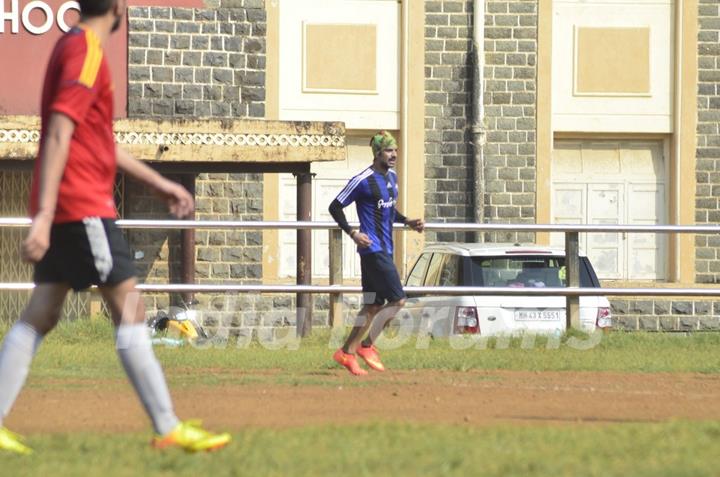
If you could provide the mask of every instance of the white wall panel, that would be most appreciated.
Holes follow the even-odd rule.
[[[390,0],[280,0],[279,107],[281,120],[343,121],[348,129],[399,129],[400,89],[400,3]],[[307,66],[306,61],[305,40],[306,28],[314,26],[339,26],[374,26],[376,50],[374,70],[376,74],[375,89],[370,91],[344,91],[340,89],[333,91],[314,90],[306,85],[304,70]],[[354,58],[349,57],[348,62],[351,66]],[[326,48],[334,48],[334,44],[328,44]]]
[[[553,131],[672,133],[673,63],[673,5],[671,0],[644,1],[640,0],[631,1],[564,0],[553,2],[552,39],[552,125]],[[650,36],[649,46],[650,88],[648,94],[578,94],[575,87],[577,55],[577,30],[584,27],[591,28],[617,28],[648,29]]]

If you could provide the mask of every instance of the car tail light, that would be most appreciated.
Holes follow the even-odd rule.
[[[610,328],[612,325],[610,308],[606,307],[599,307],[596,319],[596,327],[601,328]]]
[[[477,308],[473,306],[456,306],[455,321],[455,332],[461,334],[479,334],[480,332],[479,320]]]

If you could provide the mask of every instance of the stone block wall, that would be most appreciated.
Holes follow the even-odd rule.
[[[425,2],[426,19],[425,36],[425,136],[425,200],[425,217],[427,221],[442,222],[471,222],[473,218],[473,184],[471,139],[469,132],[472,110],[472,71],[470,67],[472,0],[433,0]],[[453,232],[427,232],[427,241],[465,241],[464,235]]]
[[[485,215],[489,223],[535,223],[536,162],[535,157],[537,50],[537,2],[524,0],[506,1],[491,1],[486,2],[485,33],[485,98],[486,111],[485,124],[487,134],[484,152],[486,192]],[[491,237],[493,241],[511,241],[532,242],[535,234],[499,233]]]
[[[266,16],[263,4],[252,8],[199,9],[160,7],[133,7],[128,10],[129,27],[128,102],[129,117],[264,117],[265,83],[265,50]]]
[[[226,230],[197,230],[196,235],[196,279],[198,283],[221,283],[225,281],[247,280],[260,282],[262,278],[262,233],[258,231]],[[262,206],[262,182],[254,174],[202,174],[196,184],[197,199],[196,220],[220,220],[261,221],[263,213]]]
[[[674,300],[645,298],[646,299],[612,299],[611,303],[614,329],[630,331],[699,331],[720,330],[720,303],[709,300]]]
[[[485,23],[485,50],[484,89],[486,143],[483,150],[486,187],[485,202],[486,221],[493,223],[533,223],[535,219],[535,128],[537,28],[537,3],[533,1],[491,1],[486,2]],[[469,130],[472,110],[472,73],[470,65],[473,2],[454,0],[426,1],[426,122],[426,219],[434,221],[474,222],[473,200],[474,154]],[[534,235],[509,233],[487,238],[494,241],[532,241]],[[466,234],[447,232],[427,235],[430,241],[467,240]]]
[[[696,221],[698,225],[720,223],[720,7],[715,0],[699,0],[698,50],[698,111],[696,164]],[[701,283],[720,283],[720,236],[698,235],[696,239],[696,282]]]

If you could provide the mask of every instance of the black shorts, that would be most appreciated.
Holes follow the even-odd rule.
[[[406,297],[396,268],[391,255],[383,252],[379,252],[363,255],[361,255],[361,268],[363,299],[363,304],[368,305],[374,304],[383,305],[387,302],[394,302]]]
[[[81,222],[54,224],[51,229],[50,246],[42,260],[35,265],[34,280],[35,284],[52,283],[67,283],[76,291],[83,290],[94,284],[99,286],[116,285],[137,275],[128,246],[121,232],[117,227],[113,219],[102,219],[93,217],[85,219]]]

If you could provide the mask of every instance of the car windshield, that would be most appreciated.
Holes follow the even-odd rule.
[[[471,257],[471,277],[473,286],[500,287],[567,287],[565,258],[556,256],[520,255],[513,256],[499,256],[495,257],[481,256]],[[587,269],[586,257],[581,257],[580,268],[580,287],[596,287]]]

